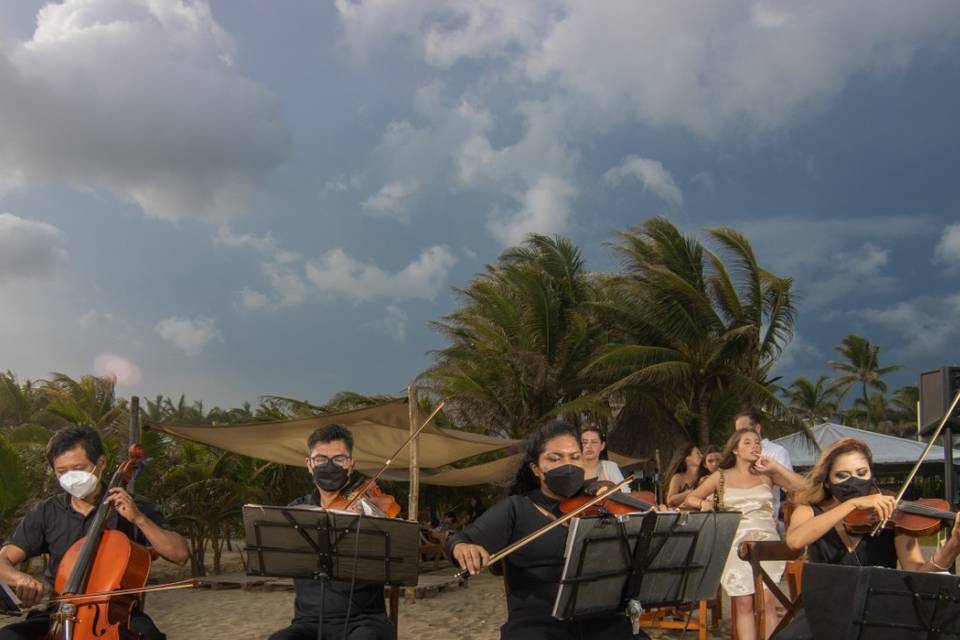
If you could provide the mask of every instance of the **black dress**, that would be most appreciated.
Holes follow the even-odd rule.
[[[631,627],[625,615],[610,615],[578,621],[559,621],[551,615],[561,576],[567,529],[561,526],[550,531],[507,557],[504,562],[508,617],[501,629],[502,640],[587,640],[592,639],[615,640],[631,638]],[[478,544],[493,553],[547,524],[552,519],[538,509],[537,505],[554,516],[559,516],[559,504],[539,491],[534,491],[522,496],[511,496],[488,509],[475,521],[446,541],[446,553],[453,563],[452,550],[459,543]]]
[[[832,529],[818,540],[807,546],[807,562],[851,566],[896,568],[898,560],[895,544],[895,532],[891,530],[884,530],[876,536],[863,535],[853,551],[849,550],[835,529]],[[791,623],[780,632],[772,636],[771,640],[813,640],[805,612],[801,609]],[[825,511],[817,506],[812,506],[814,516],[820,515]]]

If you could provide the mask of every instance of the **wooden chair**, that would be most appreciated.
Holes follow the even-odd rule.
[[[690,607],[662,607],[645,611],[640,618],[640,627],[645,628],[687,630],[698,632],[698,640],[707,640],[707,629],[718,629],[721,611],[718,598],[714,606],[714,601],[700,600],[693,610],[698,615],[690,617]],[[708,623],[708,609],[710,613],[710,622]]]
[[[786,626],[796,613],[801,587],[801,578],[803,563],[803,552],[789,548],[785,543],[778,541],[759,541],[757,542],[744,542],[739,545],[738,552],[740,558],[750,564],[754,580],[754,613],[758,639],[766,637],[765,603],[764,586],[768,589],[787,611],[777,627],[777,631]],[[764,570],[760,563],[764,561],[783,561],[787,563],[784,573],[787,583],[789,595],[783,593],[779,586]],[[732,607],[731,618],[731,639],[736,640],[738,636],[736,624],[737,614],[736,609]]]
[[[421,561],[427,562],[432,560],[434,564],[434,570],[438,570],[440,562],[446,560],[443,544],[432,539],[428,536],[428,531],[421,527],[420,529],[419,552]]]

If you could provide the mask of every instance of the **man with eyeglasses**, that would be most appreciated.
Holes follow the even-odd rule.
[[[294,617],[290,626],[271,635],[269,640],[315,640],[319,638],[345,638],[349,640],[387,640],[394,638],[394,628],[386,614],[383,585],[328,581],[324,590],[319,581],[308,579],[295,579]],[[351,481],[354,462],[352,457],[353,437],[349,429],[337,424],[332,424],[316,429],[307,440],[308,456],[305,462],[316,489],[312,492],[292,502],[290,506],[307,505],[326,507],[351,490],[357,482]],[[323,632],[318,635],[319,614],[322,608],[323,617]]]

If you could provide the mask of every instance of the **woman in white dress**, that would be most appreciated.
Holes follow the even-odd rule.
[[[581,432],[582,461],[585,473],[585,481],[595,478],[602,481],[609,481],[615,483],[621,482],[624,478],[619,467],[613,461],[609,460],[606,450],[606,437],[599,428],[588,427]],[[630,488],[625,486],[622,490],[629,493]]]
[[[740,640],[757,640],[753,603],[754,583],[750,565],[737,556],[737,548],[742,541],[780,540],[773,514],[773,483],[794,492],[805,486],[803,478],[772,459],[762,456],[759,436],[752,429],[740,429],[735,432],[726,445],[719,469],[688,495],[684,503],[689,508],[706,510],[719,509],[742,512],[742,516],[720,581],[737,612],[737,631]],[[768,591],[764,597],[767,634],[772,632],[778,621],[773,597]],[[762,565],[773,580],[779,581],[785,566],[784,562],[769,562]]]

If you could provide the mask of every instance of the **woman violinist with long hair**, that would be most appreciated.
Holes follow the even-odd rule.
[[[873,511],[880,520],[890,518],[896,506],[895,498],[878,492],[874,475],[872,453],[864,441],[854,438],[842,438],[826,448],[808,474],[808,486],[794,495],[795,507],[785,539],[786,545],[796,550],[807,549],[807,562],[860,566],[900,567],[907,571],[930,572],[944,571],[953,566],[960,551],[960,514],[955,521],[951,537],[928,560],[924,558],[916,538],[887,528],[875,536],[853,534],[846,530],[843,519],[856,511]],[[776,636],[778,640],[813,638],[802,613],[783,631]]]
[[[584,484],[580,437],[575,428],[561,421],[552,421],[534,432],[529,439],[524,457],[507,498],[494,505],[446,542],[447,555],[473,575],[487,564],[491,554],[543,527],[559,517],[561,501],[578,493]],[[506,586],[508,619],[501,629],[501,638],[505,640],[568,640],[581,639],[626,640],[632,637],[630,625],[625,615],[619,614],[579,621],[562,621],[551,616],[562,573],[567,529],[559,525],[502,560]]]

